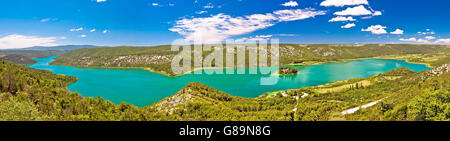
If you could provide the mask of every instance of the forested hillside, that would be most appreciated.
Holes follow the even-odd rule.
[[[343,61],[349,59],[365,58],[381,56],[417,54],[431,54],[444,53],[446,56],[450,51],[450,47],[441,45],[412,45],[396,44],[380,45],[376,44],[360,45],[309,45],[287,44],[280,44],[280,65],[293,64],[310,64],[334,61]],[[58,65],[92,67],[138,67],[145,68],[168,75],[173,76],[170,65],[173,57],[178,54],[178,52],[170,50],[170,46],[158,46],[156,47],[130,47],[98,48],[82,49],[74,50],[59,57],[51,64]],[[204,51],[203,56],[207,55],[212,51]]]
[[[338,87],[344,85],[351,85],[351,87],[327,92],[318,92],[319,87],[310,87],[283,91],[270,98],[245,98],[233,96],[199,83],[191,83],[172,96],[166,98],[152,105],[144,107],[137,107],[126,103],[116,104],[100,98],[83,97],[75,92],[68,92],[67,85],[76,81],[77,78],[60,75],[55,75],[48,71],[34,69],[0,60],[0,120],[144,120],[193,120],[197,121],[210,120],[232,120],[237,121],[260,120],[281,121],[304,120],[310,121],[327,120],[450,120],[449,100],[450,60],[438,60],[440,66],[427,71],[415,72],[402,68],[368,78],[355,79],[330,85],[325,87]],[[361,106],[360,111],[346,112],[350,109]],[[362,81],[369,81],[371,85],[358,83]],[[369,103],[375,103],[368,106],[362,106]]]
[[[29,57],[21,55],[15,54],[7,54],[1,55],[0,53],[0,59],[2,60],[6,60],[19,64],[33,64],[37,62],[38,61],[36,61]]]
[[[37,62],[32,59],[39,58],[43,58],[51,56],[58,56],[66,52],[67,51],[57,50],[0,50],[0,60],[5,60],[19,64],[33,64]]]
[[[98,46],[86,45],[66,45],[62,46],[55,46],[49,47],[41,46],[37,46],[26,48],[21,49],[24,50],[51,50],[55,51],[53,50],[64,51],[68,51],[76,49],[85,48],[95,48]]]

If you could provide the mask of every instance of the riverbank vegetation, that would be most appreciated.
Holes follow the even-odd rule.
[[[298,73],[298,72],[297,68],[289,67],[280,67],[278,70],[278,74],[281,75],[294,75]]]

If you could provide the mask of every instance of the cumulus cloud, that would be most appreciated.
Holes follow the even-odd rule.
[[[96,2],[100,3],[101,2],[106,2],[108,0],[96,0]]]
[[[321,6],[331,7],[329,6],[341,7],[345,6],[362,5],[368,5],[368,1],[366,0],[326,0],[320,3]]]
[[[378,34],[376,35],[383,34],[387,34],[387,31],[384,29],[388,27],[385,26],[377,25],[373,25],[371,26],[366,29],[362,29],[361,31],[365,31],[370,32],[373,34]]]
[[[349,23],[343,26],[340,27],[342,28],[351,28],[356,26],[357,25],[353,23]]]
[[[55,43],[58,39],[57,37],[45,37],[29,36],[14,34],[6,36],[0,38],[0,49],[6,49],[23,48],[35,46],[56,46],[59,44]]]
[[[232,17],[232,16],[223,14],[213,15],[210,17],[195,18],[189,19],[185,18],[177,21],[173,27],[168,30],[175,32],[185,37],[184,38],[189,41],[193,41],[205,43],[213,43],[220,42],[232,36],[240,35],[250,33],[254,31],[267,28],[272,26],[280,22],[292,21],[305,19],[314,17],[319,15],[323,15],[327,12],[323,11],[318,11],[314,9],[309,8],[305,9],[301,9],[281,10],[275,11],[271,13],[260,14],[256,14],[238,17]]]
[[[335,17],[329,20],[329,22],[337,22],[352,21],[356,21],[353,17],[349,16],[349,17],[348,17],[339,16]]]
[[[419,39],[421,38],[418,39],[414,37],[412,37],[407,39],[401,38],[398,40],[408,42],[425,43],[430,43],[430,41],[426,39]]]
[[[371,15],[374,16],[378,16],[382,15],[382,12],[380,11],[376,11]]]
[[[417,42],[420,43],[429,43],[429,41],[425,39],[418,39]]]
[[[72,32],[78,31],[82,31],[83,29],[81,26],[80,28],[72,29],[68,30]]]
[[[396,29],[395,31],[389,33],[392,34],[400,35],[404,33],[404,31],[400,29]]]
[[[81,38],[83,38],[87,37],[87,35],[80,35]]]
[[[157,3],[152,3],[152,6],[159,6],[159,4]]]
[[[298,5],[299,4],[295,1],[288,1],[290,2],[283,3],[282,6],[291,7],[297,7]]]
[[[401,41],[414,42],[418,41],[417,40],[416,38],[412,37],[407,39],[402,38],[398,39]]]
[[[95,29],[91,29],[90,32],[95,32],[97,30]]]
[[[361,6],[351,7],[350,7],[342,11],[335,12],[334,15],[346,16],[347,15],[355,16],[368,15],[372,15],[372,12],[366,9],[364,6],[360,5]]]
[[[105,34],[109,32],[108,30],[103,30],[103,32],[101,33]]]
[[[429,40],[433,40],[437,38],[433,36],[426,36],[425,39]]]
[[[450,38],[446,39],[439,39],[435,41],[435,43],[442,44],[450,44]]]

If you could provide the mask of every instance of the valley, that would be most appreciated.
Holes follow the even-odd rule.
[[[138,48],[125,52],[117,48],[111,49],[99,48],[77,49],[62,55],[52,62],[54,57],[35,59],[39,62],[28,67],[1,60],[0,78],[0,120],[50,120],[77,121],[82,120],[119,121],[303,121],[368,120],[372,121],[383,120],[408,121],[415,120],[449,120],[448,113],[445,111],[450,88],[448,83],[450,66],[448,56],[448,48],[444,46],[430,47],[432,49],[409,50],[397,55],[381,54],[377,56],[361,56],[354,59],[330,59],[331,57],[318,61],[310,58],[317,65],[306,65],[308,61],[295,64],[288,60],[297,60],[285,57],[284,64],[295,66],[301,64],[305,65],[296,76],[280,76],[279,84],[269,87],[256,86],[256,81],[264,75],[246,76],[198,76],[194,77],[189,74],[176,77],[169,77],[141,69],[152,65],[138,63],[151,58],[139,57],[126,61],[129,68],[122,68],[121,60],[112,65],[119,68],[108,68],[98,64],[102,58],[101,54],[111,53],[121,56],[138,52],[149,53],[152,49]],[[73,65],[87,61],[93,64],[82,67],[59,66],[55,65],[64,60],[73,60],[82,56],[97,56],[95,60],[88,59],[72,62]],[[156,65],[164,66],[164,57],[156,57]],[[171,55],[167,52],[158,56]],[[154,87],[158,89],[141,89]],[[121,82],[116,85],[113,81]],[[128,98],[140,100],[135,101]]]

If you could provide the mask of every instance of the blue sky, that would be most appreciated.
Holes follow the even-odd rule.
[[[187,40],[207,43],[218,42],[228,39],[255,40],[277,38],[283,43],[315,44],[324,43],[403,43],[450,44],[450,1],[446,0],[38,0],[2,0],[0,6],[0,48],[16,48],[39,45],[48,46],[76,44],[85,44],[105,46],[131,45],[136,46],[146,46],[170,44],[173,40],[182,38]]]

